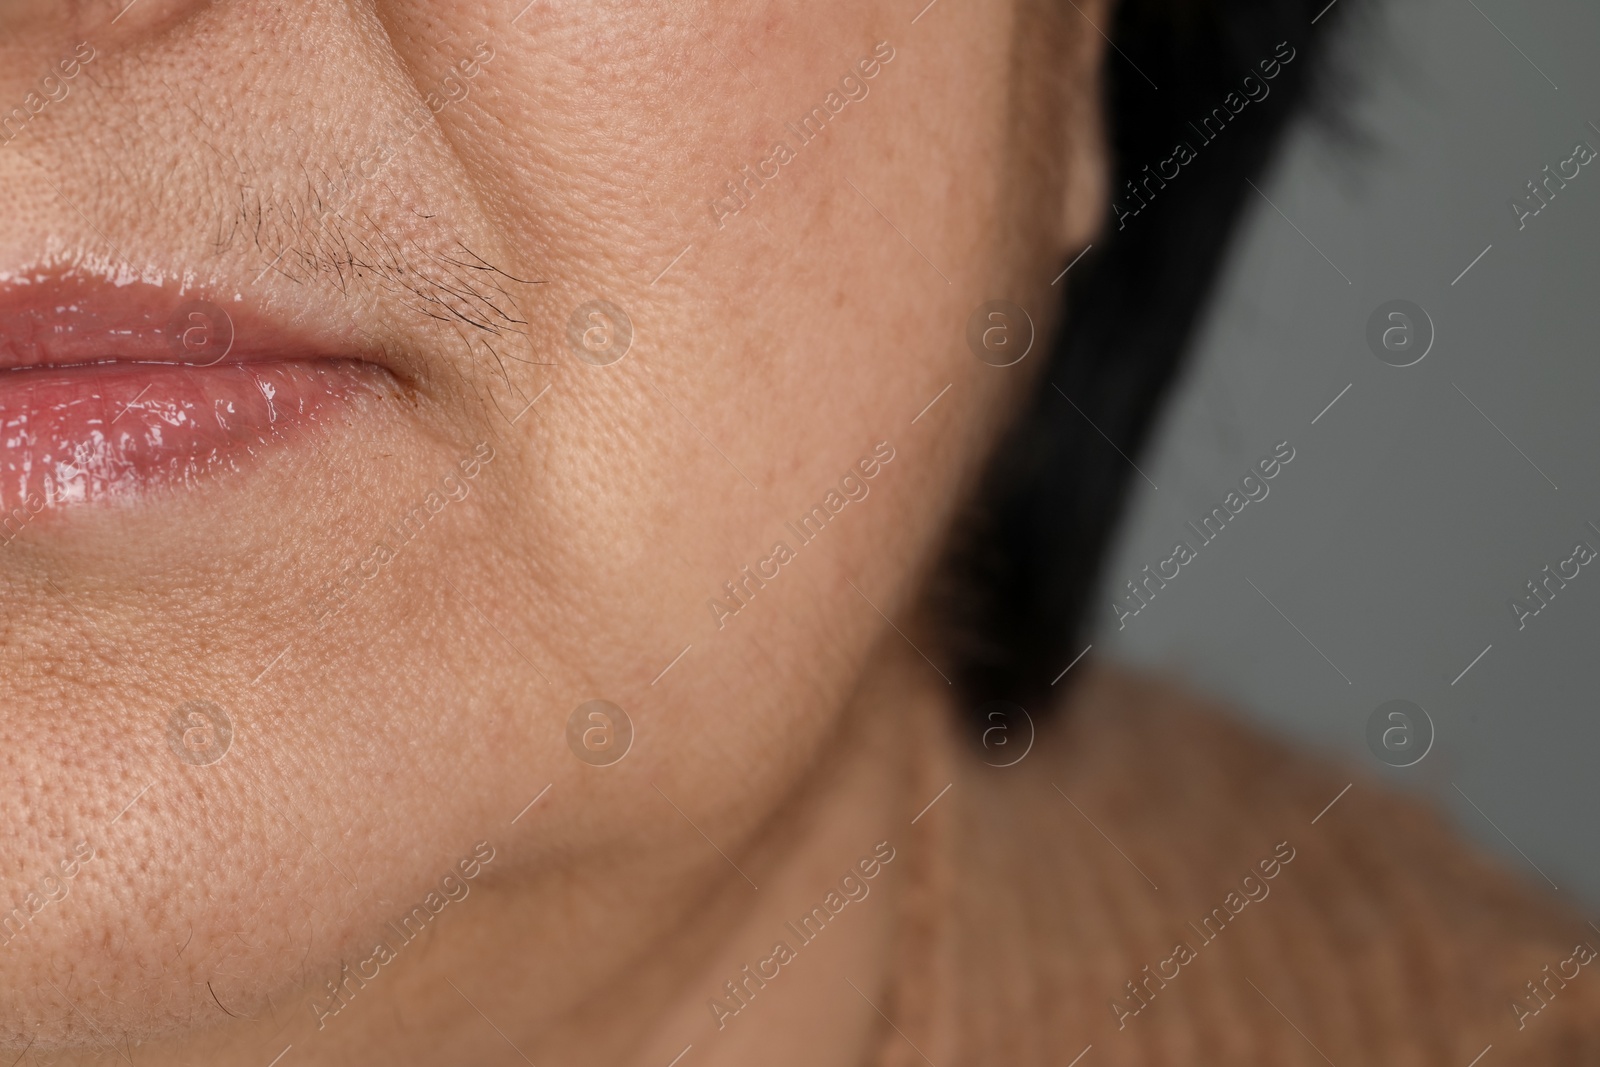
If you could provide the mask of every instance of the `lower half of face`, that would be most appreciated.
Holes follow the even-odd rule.
[[[1029,5],[860,3],[655,5],[142,0],[139,5],[17,5],[6,13],[0,175],[13,208],[0,223],[0,576],[7,606],[0,627],[0,1043],[46,1047],[170,1031],[324,982],[412,904],[494,886],[563,893],[597,872],[629,872],[640,896],[688,893],[707,876],[677,836],[685,815],[717,841],[746,840],[805,772],[890,619],[909,630],[917,586],[1008,408],[1034,378],[1056,259],[1064,131],[1026,117],[1092,84],[1091,65]],[[528,942],[534,959],[599,974],[673,916],[633,907],[626,920],[553,907]]]

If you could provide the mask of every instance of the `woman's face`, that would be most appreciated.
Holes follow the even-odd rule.
[[[1102,10],[996,0],[628,3],[539,1],[13,0],[0,7],[0,177],[9,207],[0,218],[0,492],[5,610],[0,639],[0,908],[0,1038],[20,1049],[155,1035],[267,1010],[268,996],[334,979],[378,925],[429,893],[536,891],[564,902],[603,882],[605,907],[555,905],[523,914],[527,958],[598,974],[673,920],[640,902],[692,893],[723,861],[684,844],[685,817],[726,850],[749,838],[807,772],[886,638],[932,652],[913,602],[964,491],[1041,358],[1002,368],[1028,328],[1011,313],[974,315],[991,300],[1023,306],[1043,333],[1064,259],[1092,235],[1102,184],[1094,109]]]

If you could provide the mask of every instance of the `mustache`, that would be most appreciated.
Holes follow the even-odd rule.
[[[549,365],[549,357],[539,356],[525,304],[547,278],[512,264],[526,261],[472,210],[460,211],[451,196],[415,197],[418,206],[403,206],[395,190],[426,186],[442,160],[437,123],[478,95],[495,58],[490,48],[464,51],[436,80],[396,98],[376,97],[351,120],[360,136],[345,150],[292,131],[259,130],[262,140],[224,141],[194,109],[168,108],[171,135],[127,144],[123,127],[152,103],[143,94],[149,83],[92,76],[111,59],[85,45],[42,68],[71,91],[39,92],[37,120],[24,108],[0,132],[12,164],[39,170],[55,194],[49,221],[60,239],[34,260],[0,262],[2,273],[76,273],[110,280],[132,274],[148,281],[205,284],[240,292],[256,287],[300,290],[332,320],[357,323],[372,348],[392,350],[404,381],[432,372],[425,335],[437,336],[510,386],[518,364]],[[186,223],[170,245],[137,231],[129,220],[129,203],[162,204],[165,184],[209,190],[180,209]],[[337,304],[381,310],[351,317]]]

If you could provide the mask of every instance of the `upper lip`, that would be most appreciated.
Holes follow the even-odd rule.
[[[0,285],[0,370],[77,367],[103,363],[159,363],[198,366],[217,364],[320,359],[366,359],[365,353],[319,339],[308,332],[291,330],[240,301],[196,291],[139,282],[119,286],[96,278],[68,274],[46,276]]]

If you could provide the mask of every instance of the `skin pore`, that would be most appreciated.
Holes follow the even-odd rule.
[[[384,383],[290,440],[199,475],[45,506],[0,547],[0,907],[23,912],[0,949],[0,1048],[37,1063],[267,1064],[384,1063],[667,1062],[693,1042],[695,1062],[851,1062],[881,1022],[870,1002],[887,977],[898,872],[891,862],[840,917],[850,934],[807,947],[756,1006],[719,1032],[705,1004],[880,841],[893,842],[931,793],[919,767],[951,699],[917,620],[917,595],[962,498],[1041,361],[996,369],[967,349],[968,317],[991,299],[1024,305],[1045,332],[1059,266],[1091,239],[1105,200],[1096,93],[1104,9],[1021,0],[980,2],[654,3],[469,0],[12,0],[0,6],[0,108],[24,107],[1,150],[0,278],[59,276],[158,286],[175,307],[198,295],[371,363]],[[625,709],[635,734],[626,759],[596,768],[568,746],[568,716],[594,698]],[[334,1002],[326,990],[436,890],[431,929]],[[220,761],[184,760],[173,711],[197,701],[224,714],[231,735]],[[572,342],[597,321],[575,311],[597,299],[627,315],[632,341],[620,361],[592,362]],[[811,542],[788,530],[867,456],[888,456]],[[794,554],[730,616],[709,607],[782,541]],[[94,55],[66,82],[58,65],[85,41]],[[817,107],[827,127],[803,142],[793,128]],[[420,533],[392,532],[432,494]],[[25,103],[49,74],[45,105]]]

